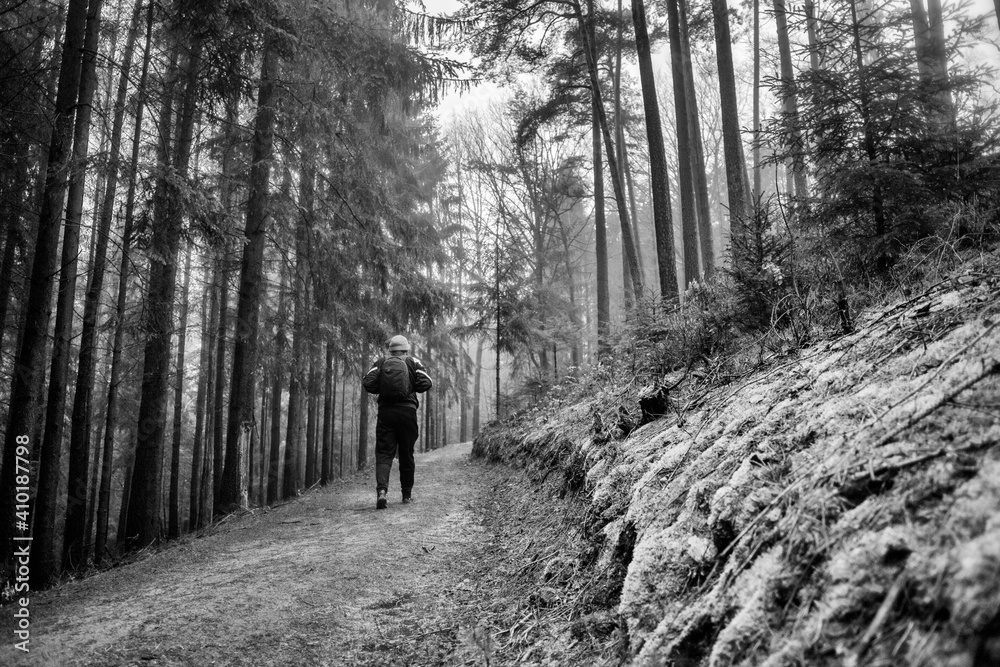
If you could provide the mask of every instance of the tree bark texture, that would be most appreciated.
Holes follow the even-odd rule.
[[[240,474],[242,467],[239,447],[241,435],[253,426],[255,419],[254,403],[257,357],[257,343],[266,225],[267,220],[268,184],[270,177],[275,117],[273,104],[276,78],[278,74],[278,57],[272,38],[268,36],[264,47],[254,131],[245,232],[246,242],[244,248],[240,279],[233,360],[233,370],[225,455],[220,492],[220,509],[227,512],[237,506],[241,497]]]
[[[693,176],[693,172],[689,156],[692,149],[689,126],[685,120],[688,116],[686,91],[684,83],[685,71],[682,64],[680,14],[677,0],[666,0],[670,47],[678,157],[678,177],[680,188],[682,227],[682,244],[684,264],[684,288],[688,287],[700,277],[697,218]]]
[[[594,201],[597,304],[598,357],[608,344],[608,337],[610,333],[610,284],[604,178],[604,162],[601,144],[601,134],[599,116],[600,99],[596,90],[592,90],[591,101],[591,116],[593,171],[593,195]],[[478,434],[478,419],[473,431]]]
[[[862,146],[873,172],[878,160],[875,132],[871,120],[871,105],[865,79],[864,59],[861,32],[861,24],[857,13],[856,0],[850,0],[849,4],[851,13],[853,42],[854,46],[857,75],[859,79],[860,111],[862,119]],[[884,212],[881,185],[873,175],[873,192],[872,209],[875,225],[874,232],[876,237],[880,239],[884,236],[887,230],[887,224]]]
[[[720,104],[729,212],[730,230],[731,236],[743,236],[746,222],[751,214],[748,177],[746,173],[744,153],[740,129],[729,19],[729,12],[727,0],[713,0],[712,4],[720,91]]]
[[[42,395],[42,376],[51,311],[52,280],[57,264],[62,208],[66,190],[66,175],[71,158],[75,114],[80,84],[80,73],[87,22],[88,0],[70,0],[67,9],[66,22],[54,116],[54,129],[51,135],[42,191],[42,203],[34,246],[31,274],[20,345],[14,366],[0,480],[0,546],[3,550],[0,560],[5,574],[11,562],[13,537],[24,535],[28,527],[16,524],[15,509],[17,449],[22,445],[32,451],[32,459],[38,448],[31,440],[39,424]]]
[[[333,423],[333,408],[336,401],[334,379],[334,348],[332,340],[327,339],[325,347],[324,385],[323,396],[323,413],[321,469],[320,483],[325,486],[332,478],[332,445]]]
[[[804,159],[803,158],[804,147],[802,134],[799,126],[797,96],[795,89],[795,81],[787,23],[785,0],[773,0],[775,19],[779,49],[780,68],[783,91],[783,106],[789,126],[789,148],[792,154],[790,165],[795,186],[795,197],[804,201],[808,196]]]
[[[661,299],[675,301],[678,297],[676,265],[674,250],[672,207],[665,149],[649,41],[644,4],[643,0],[632,0],[632,13],[635,32],[649,152],[650,170],[650,185],[653,207],[654,230],[656,241],[657,262]]]
[[[270,449],[268,459],[268,473],[266,499],[266,505],[274,505],[279,497],[279,488],[281,457],[280,445],[281,441],[281,411],[284,370],[282,360],[287,343],[287,332],[283,323],[287,321],[287,283],[286,272],[282,271],[281,285],[279,289],[278,319],[280,323],[275,336],[275,362],[272,368],[272,373],[270,439]]]
[[[139,94],[136,105],[128,188],[125,207],[125,220],[122,233],[120,269],[116,302],[115,329],[105,419],[102,459],[101,480],[98,495],[97,525],[95,543],[95,559],[98,564],[105,563],[107,556],[107,538],[111,501],[111,491],[115,445],[115,434],[118,424],[119,385],[122,380],[122,358],[125,331],[124,318],[127,300],[128,280],[131,265],[130,250],[134,225],[137,182],[136,167],[139,159],[150,62],[153,20],[153,3],[147,5],[145,42],[141,74],[137,89]],[[126,490],[131,482],[126,478]]]
[[[316,359],[317,353],[315,345],[309,345],[309,358],[308,377],[306,443],[306,488],[311,487],[319,478],[317,467],[318,460],[317,453],[318,406],[319,388],[319,375]]]
[[[715,267],[712,230],[704,152],[696,94],[689,36],[686,0],[677,0],[679,15],[680,53],[684,74],[683,82],[686,99],[687,120],[690,145],[688,156],[691,162],[696,215],[701,256],[701,265],[703,277],[708,278],[713,274]]]
[[[478,436],[481,424],[482,378],[482,357],[485,341],[485,337],[480,337],[477,343],[475,360],[473,393],[472,402],[472,437]]]
[[[161,144],[161,163],[163,167],[172,166],[177,180],[170,181],[163,175],[159,180],[155,197],[154,222],[150,247],[150,276],[148,289],[146,326],[147,336],[144,354],[143,379],[140,399],[135,466],[126,524],[126,540],[130,548],[141,548],[161,538],[161,473],[166,424],[166,409],[169,387],[170,357],[174,315],[173,310],[176,287],[177,262],[182,222],[182,210],[177,181],[186,179],[190,159],[199,82],[201,40],[196,41],[185,53],[183,94],[177,119],[176,140],[171,148],[169,134],[165,134]],[[169,84],[160,128],[166,128],[171,119],[172,97]]]
[[[188,245],[185,260],[184,278],[179,307],[178,323],[179,323],[175,369],[174,406],[172,436],[171,465],[169,487],[168,534],[169,538],[177,538],[181,535],[180,512],[180,460],[182,437],[184,386],[184,371],[188,307],[188,300],[190,289],[191,265],[191,249]]]
[[[578,2],[574,2],[575,9],[580,29],[584,39],[583,48],[587,63],[590,82],[594,99],[593,106],[596,111],[603,140],[621,225],[623,248],[636,294],[641,294],[643,290],[643,280],[641,274],[627,206],[625,193],[617,162],[616,153],[600,89],[596,56],[593,50],[594,43],[589,18],[593,18],[593,0],[588,0],[590,10],[586,19]]]
[[[368,425],[370,400],[369,395],[366,391],[362,390],[359,397],[359,422],[357,448],[357,454],[356,469],[361,470],[365,469],[368,460],[369,430]]]
[[[81,63],[79,95],[75,120],[61,263],[45,421],[45,432],[39,459],[38,488],[34,514],[31,583],[35,589],[46,587],[61,569],[62,557],[56,551],[57,511],[67,396],[69,377],[70,340],[73,328],[80,236],[93,100],[97,85],[96,70],[97,51],[99,43],[101,0],[90,0],[87,17],[83,59]],[[71,486],[68,490],[67,512],[73,511],[81,531],[85,527],[87,486],[86,482],[88,455],[80,446],[71,460]],[[82,549],[83,535],[63,548]]]
[[[201,323],[201,338],[198,369],[198,380],[195,403],[196,408],[195,430],[192,448],[191,472],[188,499],[189,504],[188,519],[188,531],[194,531],[199,527],[200,519],[202,477],[205,466],[205,437],[208,423],[207,417],[208,390],[211,373],[211,323],[212,314],[209,306],[212,289],[211,285],[206,285],[202,294]]]
[[[142,17],[143,2],[136,2],[126,43],[117,89],[103,202],[100,211],[93,259],[85,299],[76,384],[71,425],[69,473],[69,489],[77,488],[87,480],[80,475],[80,465],[90,448],[90,426],[94,416],[92,406],[97,346],[97,322],[106,269],[107,250],[117,191],[121,154],[121,145],[126,109],[129,75]],[[86,535],[80,531],[81,523],[78,505],[74,503],[67,506],[63,552],[65,569],[84,560],[77,546],[83,544]],[[96,506],[96,497],[89,497],[88,506]]]

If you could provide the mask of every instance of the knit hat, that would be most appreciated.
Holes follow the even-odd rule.
[[[396,335],[390,339],[388,349],[390,352],[397,351],[409,352],[410,347],[408,340],[403,335]]]

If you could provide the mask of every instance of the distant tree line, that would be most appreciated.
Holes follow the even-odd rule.
[[[450,187],[461,194],[463,220],[480,225],[472,260],[473,330],[486,333],[538,390],[560,379],[558,370],[588,364],[610,352],[623,326],[646,322],[652,333],[687,304],[717,304],[717,330],[785,326],[819,304],[850,329],[850,287],[883,279],[912,247],[927,238],[982,239],[996,234],[1000,196],[1000,138],[993,68],[965,57],[997,28],[996,17],[969,15],[967,7],[944,8],[937,0],[848,1],[792,6],[780,0],[731,6],[726,2],[588,0],[510,1],[468,0],[461,15],[484,73],[514,92],[488,109],[465,109],[449,127]],[[666,39],[670,74],[653,70],[653,50]],[[751,58],[733,56],[736,41],[744,43]],[[773,32],[761,30],[762,20],[772,22]],[[632,77],[622,61],[635,63]],[[711,357],[710,344],[697,354]]]

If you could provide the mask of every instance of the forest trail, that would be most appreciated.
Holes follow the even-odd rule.
[[[486,468],[469,460],[471,444],[465,443],[418,455],[413,505],[401,505],[395,464],[388,510],[376,511],[371,475],[359,475],[271,509],[231,519],[198,537],[192,535],[136,562],[31,595],[31,654],[16,651],[9,640],[0,649],[0,665],[327,665],[392,664],[384,656],[415,637],[461,634],[460,626],[427,627],[439,619],[449,617],[463,591],[473,590],[468,573],[487,541],[476,506],[486,499],[490,476]],[[421,641],[421,651],[446,650],[444,644]],[[3,614],[3,636],[11,637],[11,614]],[[423,661],[432,662],[439,656],[425,655]]]

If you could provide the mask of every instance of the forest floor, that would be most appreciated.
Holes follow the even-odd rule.
[[[484,608],[497,602],[497,586],[510,581],[496,566],[504,560],[493,520],[511,521],[499,499],[516,487],[507,468],[469,461],[470,444],[460,444],[417,456],[415,503],[402,506],[395,488],[386,511],[375,510],[372,480],[365,473],[269,509],[248,512],[137,558],[134,562],[32,594],[30,653],[17,652],[9,639],[0,648],[0,665],[363,665],[485,664],[492,650],[490,634],[478,626]],[[12,614],[3,612],[0,628],[5,638],[12,637]],[[520,492],[530,502],[533,492]]]

